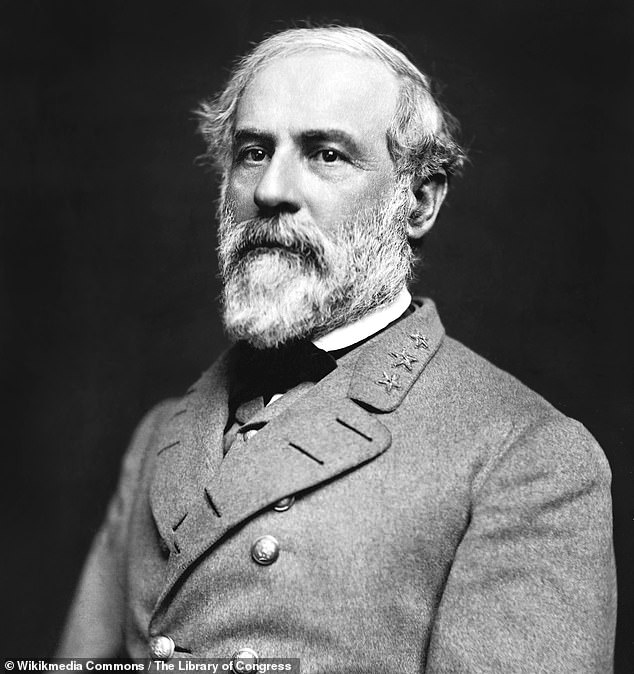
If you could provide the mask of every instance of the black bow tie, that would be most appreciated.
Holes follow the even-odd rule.
[[[318,382],[337,367],[336,360],[329,353],[318,348],[309,340],[294,341],[277,348],[259,350],[242,341],[234,347],[231,365],[231,383],[230,406],[234,407],[242,403],[261,395],[267,400],[276,393],[284,393],[300,383],[309,381]]]

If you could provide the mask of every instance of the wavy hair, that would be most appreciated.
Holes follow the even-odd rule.
[[[236,64],[226,86],[216,97],[203,101],[196,112],[199,118],[199,129],[206,143],[206,152],[200,159],[217,167],[225,174],[230,166],[236,113],[241,96],[258,71],[275,59],[315,50],[332,51],[379,61],[395,74],[400,84],[399,98],[395,113],[387,131],[388,149],[399,175],[426,179],[441,172],[449,176],[459,172],[467,156],[455,138],[458,128],[457,122],[440,103],[433,93],[431,79],[413,65],[404,54],[373,34],[359,28],[343,26],[327,26],[312,28],[291,28],[266,38]]]

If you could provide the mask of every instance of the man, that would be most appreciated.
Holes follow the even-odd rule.
[[[402,54],[362,29],[331,27],[285,31],[264,41],[238,65],[221,96],[202,106],[202,128],[211,156],[222,170],[219,251],[224,288],[224,323],[235,344],[182,398],[160,405],[141,423],[125,460],[119,488],[88,559],[61,645],[60,655],[153,657],[166,660],[183,657],[300,657],[302,672],[610,672],[616,602],[608,466],[601,451],[582,425],[566,418],[526,387],[446,336],[431,300],[412,300],[406,288],[418,243],[435,222],[451,176],[465,159],[452,134],[450,119],[433,98],[428,81]]]

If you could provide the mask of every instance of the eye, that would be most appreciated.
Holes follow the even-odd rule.
[[[329,149],[323,149],[318,152],[316,156],[325,163],[335,163],[343,159],[343,156],[337,151],[333,149],[327,148]]]
[[[266,159],[267,155],[266,151],[260,147],[248,147],[240,151],[238,155],[238,160],[242,162],[255,163],[261,163]]]

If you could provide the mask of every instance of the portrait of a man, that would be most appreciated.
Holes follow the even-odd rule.
[[[495,353],[508,353],[509,344],[485,346],[459,329],[446,287],[435,300],[439,279],[426,283],[427,265],[435,265],[432,239],[442,227],[465,175],[476,169],[478,145],[460,129],[460,109],[447,104],[435,79],[398,38],[358,21],[307,20],[270,26],[244,48],[212,90],[200,90],[188,122],[198,130],[200,176],[215,183],[213,242],[217,253],[218,303],[215,350],[192,348],[200,373],[172,375],[127,413],[139,411],[130,442],[108,457],[112,480],[99,486],[102,502],[85,527],[84,543],[57,610],[56,658],[130,658],[165,663],[202,658],[227,660],[233,669],[281,658],[295,658],[305,673],[613,672],[617,612],[617,579],[613,537],[612,446],[562,394],[540,395],[539,378]],[[152,327],[131,329],[174,348],[162,326],[179,322],[166,308]],[[516,286],[495,290],[512,307],[516,298],[537,297],[520,274]],[[548,223],[548,197],[536,178],[533,193]],[[178,288],[203,287],[191,274]],[[524,222],[519,211],[509,214],[509,228]],[[543,356],[564,368],[565,353]],[[495,320],[521,322],[511,311]],[[487,225],[467,236],[484,239]],[[140,342],[129,347],[138,359]],[[451,259],[450,245],[439,259]]]
[[[464,671],[502,662],[509,671],[538,663],[554,670],[609,669],[614,626],[615,581],[611,542],[610,471],[592,436],[510,377],[446,336],[432,300],[413,300],[407,289],[416,243],[434,224],[451,176],[465,158],[425,78],[402,54],[361,28],[327,27],[285,30],[263,42],[239,65],[221,96],[201,109],[203,132],[223,173],[219,238],[225,327],[236,344],[182,397],[155,410],[137,431],[115,502],[92,550],[71,615],[61,653],[73,655],[173,657],[252,653],[254,658],[294,653],[307,671],[324,672],[337,663],[348,671]]]

